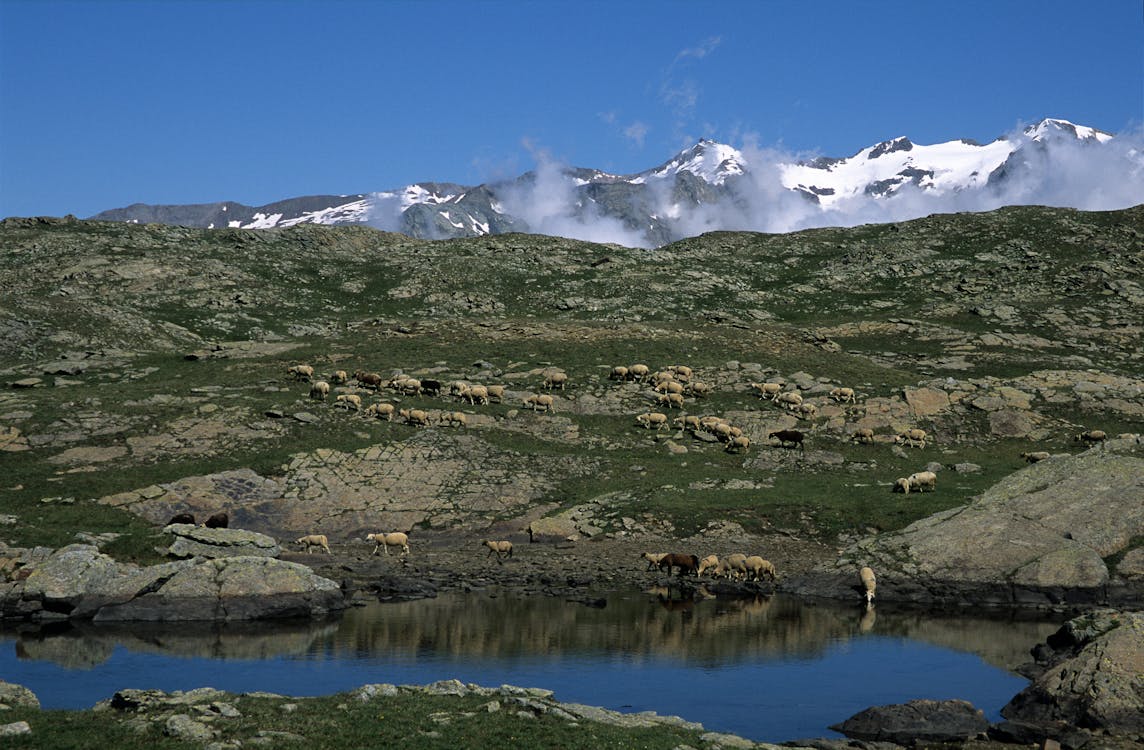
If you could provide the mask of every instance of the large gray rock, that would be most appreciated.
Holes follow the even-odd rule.
[[[1048,639],[1047,646],[1055,651],[1047,656],[1047,669],[1002,709],[1002,715],[1011,721],[1041,727],[1047,736],[1055,736],[1074,728],[1112,735],[1144,735],[1144,612],[1120,613],[1112,611],[1097,611],[1070,621]],[[1043,654],[1049,649],[1041,648],[1036,651]]]
[[[963,600],[967,604],[993,603],[1047,605],[1065,603],[1090,604],[1104,601],[1113,582],[1120,596],[1132,597],[1133,579],[1123,578],[1114,582],[1104,559],[1130,549],[1144,526],[1144,459],[1094,448],[1083,453],[1033,464],[1008,476],[970,503],[917,521],[901,531],[862,540],[843,553],[837,568],[854,570],[867,563],[879,573],[879,599],[901,597]]]
[[[909,746],[919,742],[951,742],[966,741],[986,732],[990,725],[982,711],[963,700],[914,700],[906,703],[868,708],[830,728],[854,739],[878,742],[888,742]]]
[[[282,551],[274,538],[257,532],[240,529],[202,527],[191,524],[174,524],[165,527],[164,532],[174,535],[174,540],[168,550],[168,555],[179,558],[198,557],[214,558],[242,556],[254,556],[277,557]]]
[[[40,702],[33,692],[24,686],[0,680],[0,711],[18,707],[40,708]]]
[[[38,619],[149,620],[234,620],[323,615],[345,607],[339,584],[314,574],[308,566],[260,556],[231,557],[212,560],[198,558],[145,567],[119,563],[100,553],[96,547],[76,544],[56,550],[40,562],[27,566],[31,570],[23,581],[8,583],[0,591],[0,610],[7,616],[20,616]]]

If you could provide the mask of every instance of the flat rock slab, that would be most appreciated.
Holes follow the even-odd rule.
[[[164,531],[175,536],[174,540],[168,550],[168,555],[177,558],[201,557],[212,558],[246,556],[279,557],[281,550],[276,540],[264,534],[240,529],[199,527],[191,524],[173,524],[165,527]]]

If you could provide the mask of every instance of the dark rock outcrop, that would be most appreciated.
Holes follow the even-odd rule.
[[[912,745],[917,742],[952,742],[969,740],[987,732],[989,723],[982,712],[966,701],[958,700],[935,701],[931,700],[914,700],[906,703],[867,708],[843,722],[829,727],[855,740],[890,742],[901,745]]]

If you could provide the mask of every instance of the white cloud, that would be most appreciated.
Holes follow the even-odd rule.
[[[623,132],[624,136],[634,142],[638,147],[643,148],[646,136],[649,131],[649,127],[643,122],[636,121],[627,126]]]

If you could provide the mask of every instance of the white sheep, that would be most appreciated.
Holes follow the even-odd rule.
[[[655,403],[670,408],[683,408],[685,401],[683,395],[678,393],[665,393],[655,397]]]
[[[713,425],[710,431],[713,434],[722,442],[729,442],[734,436],[734,427],[725,421],[723,421]]]
[[[646,429],[654,428],[658,430],[667,425],[667,415],[657,412],[648,412],[636,416],[636,422]]]
[[[1051,457],[1050,453],[1046,451],[1039,451],[1035,452],[1022,452],[1019,457],[1026,461],[1028,463],[1036,463],[1047,459]]]
[[[533,411],[537,411],[554,412],[554,400],[553,396],[546,394],[534,394],[524,399],[524,405],[531,407]]]
[[[797,392],[789,391],[781,393],[774,399],[775,403],[780,405],[790,410],[796,410],[803,405],[803,397]]]
[[[812,420],[817,417],[818,410],[816,404],[805,402],[797,407],[800,418],[808,419]]]
[[[288,377],[298,380],[312,381],[314,373],[313,366],[303,364],[301,365],[294,365],[287,368],[287,373]]]
[[[905,477],[896,479],[892,487],[892,492],[899,492],[905,494],[909,494],[910,490],[910,483],[909,479]]]
[[[723,561],[724,575],[729,578],[737,578],[741,577],[745,578],[747,572],[746,563],[747,556],[742,553],[734,553],[727,556]]]
[[[628,379],[628,368],[625,366],[613,366],[609,374],[609,379],[612,380],[624,381]]]
[[[762,576],[765,575],[772,581],[776,580],[777,576],[775,567],[770,561],[763,559],[761,556],[753,555],[745,558],[744,565],[746,569],[746,574],[756,581],[761,581]]]
[[[312,383],[309,394],[310,399],[324,400],[329,395],[331,388],[329,383],[325,381],[317,381]]]
[[[462,398],[466,400],[471,404],[489,404],[489,393],[487,387],[482,385],[474,385],[469,387],[461,394]]]
[[[336,398],[334,406],[339,408],[352,409],[356,411],[360,411],[362,407],[361,397],[356,394],[339,394]]]
[[[684,365],[673,365],[671,369],[672,369],[678,379],[686,382],[691,380],[693,375],[693,371],[691,367]]]
[[[782,391],[783,387],[782,383],[773,382],[757,383],[753,382],[749,384],[751,388],[755,390],[757,394],[760,398],[768,399],[773,401]]]
[[[491,556],[494,552],[497,556],[498,561],[501,561],[503,557],[513,557],[513,545],[511,541],[503,540],[498,541],[490,540],[484,540],[483,545],[489,549],[489,553],[486,557]]]
[[[719,567],[720,561],[716,555],[712,554],[701,559],[697,571],[697,576],[702,576],[706,570],[710,570],[714,571]]]
[[[918,428],[911,428],[902,432],[895,437],[895,443],[907,445],[913,447],[925,448],[927,435],[926,431]]]
[[[640,557],[648,562],[648,570],[658,569],[659,564],[663,558],[668,553],[658,552],[643,552]]]
[[[674,380],[662,380],[655,385],[654,390],[658,393],[668,393],[683,394],[685,389],[683,384]]]
[[[644,382],[649,376],[650,370],[646,364],[634,364],[628,367],[627,376],[629,380],[634,380],[638,382]]]
[[[937,476],[934,472],[928,471],[923,471],[911,474],[907,478],[911,491],[924,492],[927,488],[931,491],[936,490],[936,482]]]
[[[441,414],[441,422],[450,426],[455,426],[466,427],[468,423],[467,416],[464,412],[456,411],[448,411]]]
[[[830,398],[840,403],[856,403],[856,393],[852,388],[846,387],[839,387],[831,390],[829,394]]]
[[[321,534],[305,535],[294,542],[306,550],[307,554],[312,553],[314,547],[321,549],[327,554],[331,554],[327,537]]]
[[[336,384],[345,384],[350,379],[346,370],[335,370],[330,377],[330,381]]]
[[[371,403],[365,410],[366,415],[375,417],[379,419],[385,418],[388,421],[392,422],[396,409],[395,405],[387,402]]]
[[[860,580],[863,587],[864,593],[867,603],[872,603],[875,597],[876,589],[876,579],[873,569],[867,566],[863,566],[859,572]]]
[[[1074,440],[1078,442],[1083,442],[1089,445],[1092,445],[1096,443],[1103,443],[1108,437],[1106,432],[1102,430],[1089,430],[1074,436]]]
[[[506,387],[503,385],[488,385],[486,387],[488,400],[491,402],[495,400],[496,403],[503,403],[506,391]]]
[[[740,435],[732,435],[728,441],[724,449],[727,453],[736,452],[740,452],[749,449],[750,445],[750,440],[748,436],[744,434]]]
[[[686,390],[687,393],[698,398],[704,398],[710,396],[713,391],[713,387],[703,381],[693,381],[688,383]]]
[[[407,534],[400,532],[391,532],[389,533],[371,533],[366,536],[366,542],[373,542],[375,545],[372,555],[376,555],[378,549],[382,549],[383,553],[388,556],[388,547],[401,547],[401,556],[409,555],[410,551]]]
[[[550,390],[557,389],[564,390],[568,381],[568,376],[566,372],[557,371],[547,374],[543,382],[543,388]]]
[[[429,422],[428,412],[418,409],[400,409],[397,414],[404,420],[406,424],[416,426],[428,426]]]
[[[875,434],[873,429],[869,428],[857,428],[852,435],[852,441],[861,444],[873,444]]]
[[[695,415],[686,415],[678,417],[673,420],[673,425],[679,428],[695,431],[701,429],[701,421],[699,417]]]

